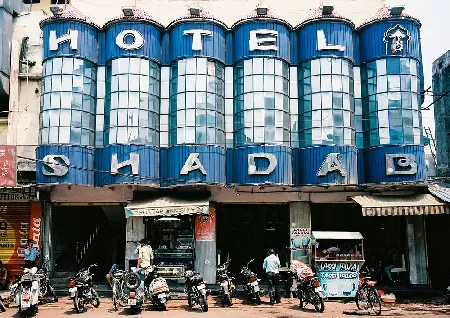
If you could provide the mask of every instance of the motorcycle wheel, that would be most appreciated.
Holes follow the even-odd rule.
[[[81,313],[84,309],[85,307],[83,299],[81,299],[78,295],[78,293],[76,293],[73,299],[74,306],[75,310],[77,313]]]
[[[189,309],[192,309],[195,305],[195,300],[194,302],[193,297],[192,295],[188,295],[188,303]]]
[[[160,306],[161,311],[167,311],[167,303],[161,303]]]
[[[227,306],[232,306],[232,298],[230,294],[226,294],[228,295],[225,295],[224,300],[224,305]]]
[[[48,292],[48,287],[46,283],[44,281],[44,283],[40,285],[39,290],[39,298],[42,298],[46,296]]]
[[[257,305],[261,305],[261,295],[259,291],[255,293],[255,302]]]
[[[0,308],[1,312],[5,312],[6,310],[6,309],[3,303],[2,299],[0,299]]]
[[[230,282],[230,286],[229,289],[231,297],[235,298],[237,293],[235,284],[233,283],[235,282]]]
[[[371,307],[375,314],[379,316],[380,314],[381,316],[381,302],[378,294],[376,289],[371,287],[368,293],[368,299]]]
[[[313,301],[313,305],[314,305],[316,311],[319,312],[323,312],[324,310],[324,301],[322,297],[317,293],[315,293]]]
[[[367,310],[368,308],[368,303],[365,291],[362,289],[358,289],[357,293],[356,294],[356,299],[355,299],[357,307],[360,310]]]
[[[199,300],[200,304],[200,306],[203,312],[207,312],[209,308],[208,307],[207,299],[206,295],[201,295]]]
[[[99,298],[97,293],[92,287],[91,291],[92,295],[92,299],[91,301],[92,305],[96,308],[98,308],[100,304]]]

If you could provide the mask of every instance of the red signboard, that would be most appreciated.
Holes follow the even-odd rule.
[[[195,221],[195,239],[198,241],[214,241],[215,239],[216,216],[216,212],[214,208],[209,208],[209,214],[205,214],[197,215]]]
[[[12,186],[16,186],[17,177],[16,168],[16,146],[0,146],[0,186],[6,186],[10,187]]]

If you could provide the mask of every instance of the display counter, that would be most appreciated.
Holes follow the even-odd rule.
[[[359,273],[361,268],[364,263],[363,248],[362,242],[363,238],[361,234],[357,232],[317,232],[313,231],[312,236],[314,251],[313,265],[316,273],[323,288],[324,296],[332,298],[335,297],[355,297],[358,287]]]

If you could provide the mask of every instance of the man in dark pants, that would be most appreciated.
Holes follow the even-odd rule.
[[[264,259],[263,268],[266,272],[269,283],[270,295],[270,302],[273,306],[274,303],[280,303],[280,296],[278,288],[279,278],[279,268],[281,267],[279,258],[275,254],[274,249],[270,249],[268,253],[269,255]]]

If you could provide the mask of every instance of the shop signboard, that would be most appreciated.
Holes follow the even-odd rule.
[[[324,292],[324,297],[355,297],[358,287],[359,272],[362,263],[358,261],[344,261],[340,260],[338,261],[317,261],[315,266],[318,277]]]
[[[16,146],[6,146],[2,145],[4,146],[0,146],[0,186],[9,187],[16,186],[17,179],[16,166]]]
[[[215,241],[216,216],[216,212],[214,208],[209,208],[209,214],[201,214],[196,216],[195,221],[195,241]]]

